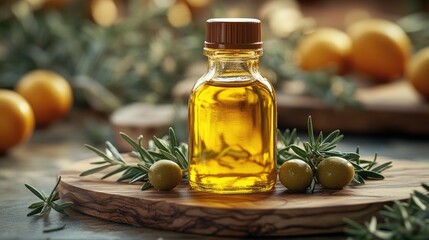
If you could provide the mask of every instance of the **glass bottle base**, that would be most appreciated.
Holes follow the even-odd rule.
[[[220,194],[242,194],[251,193],[266,192],[271,191],[274,189],[275,183],[257,183],[247,186],[243,186],[235,187],[231,185],[227,186],[221,186],[214,184],[194,183],[196,182],[189,181],[190,186],[194,190],[205,192]]]

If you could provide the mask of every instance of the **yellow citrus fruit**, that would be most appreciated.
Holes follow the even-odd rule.
[[[33,109],[36,121],[36,125],[41,126],[46,126],[53,122],[62,118],[69,112],[72,105],[72,90],[68,82],[61,76],[53,72],[46,70],[36,70],[28,73],[19,80],[15,90],[25,98]]]
[[[426,47],[415,54],[411,59],[407,67],[406,76],[407,78],[418,92],[428,100],[429,100],[429,47]]]
[[[34,127],[34,117],[33,112],[30,106],[26,100],[21,96],[13,91],[0,89],[0,153],[4,153],[9,149],[23,142],[28,139],[31,135],[33,131]]]
[[[388,21],[380,19],[365,19],[354,23],[348,27],[347,31],[352,41],[352,53],[351,55],[353,67],[356,71],[372,77],[375,80],[381,82],[389,82],[400,76],[404,73],[406,65],[410,55],[411,49],[411,44],[409,39],[405,32],[397,25]]]
[[[114,23],[118,21],[119,17],[119,9],[117,5],[117,2],[113,0],[94,0],[90,1],[90,7],[91,15],[95,23],[96,23],[101,26],[106,27],[113,25]]]
[[[327,68],[335,68],[338,73],[342,74],[346,72],[348,68],[351,49],[351,41],[347,34],[339,30],[331,28],[319,28],[312,33],[304,37],[299,44],[296,53],[296,57],[297,65],[304,70],[311,71]]]
[[[149,181],[156,190],[161,191],[169,191],[175,188],[181,182],[182,176],[182,171],[180,167],[174,162],[170,160],[159,160],[152,165],[148,171],[148,175]]]
[[[347,160],[343,158],[339,157],[330,157],[321,161],[317,167],[317,178],[319,182],[323,187],[333,189],[340,189],[350,184],[353,178],[355,173],[353,165]]]
[[[313,177],[313,172],[311,168],[305,161],[297,159],[293,159],[288,161],[287,161],[282,164],[279,170],[279,179],[283,186],[284,186],[291,191],[305,191],[311,184]]]

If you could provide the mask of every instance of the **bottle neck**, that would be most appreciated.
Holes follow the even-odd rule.
[[[246,49],[215,49],[205,48],[204,53],[208,58],[208,73],[212,76],[211,79],[213,81],[232,82],[236,82],[249,81],[256,79],[259,74],[259,58],[262,54],[262,49],[256,49],[252,50]]]

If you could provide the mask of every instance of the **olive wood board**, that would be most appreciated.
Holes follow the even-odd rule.
[[[80,173],[94,166],[89,163],[96,159],[89,159],[77,163],[66,168],[60,173],[62,180],[59,189],[62,201],[73,201],[72,207],[76,210],[95,217],[132,225],[180,232],[224,236],[284,236],[318,234],[340,232],[344,229],[345,225],[343,219],[347,217],[362,222],[377,213],[384,205],[396,200],[406,200],[414,190],[424,190],[419,186],[423,182],[429,183],[429,163],[400,160],[393,160],[393,167],[385,171],[386,180],[368,181],[365,185],[357,186],[348,186],[341,190],[330,190],[317,187],[315,194],[304,193],[298,194],[289,192],[278,182],[274,191],[262,193],[226,195],[205,193],[192,190],[186,182],[182,182],[178,187],[168,192],[162,192],[152,189],[141,191],[139,183],[133,184],[115,182],[115,178],[100,180],[103,173],[99,173],[84,177],[79,177]],[[383,159],[378,162],[383,162],[389,159]]]

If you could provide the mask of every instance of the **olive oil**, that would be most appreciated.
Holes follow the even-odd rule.
[[[275,104],[270,87],[258,81],[252,80],[243,82],[227,83],[207,82],[198,87],[191,96],[189,117],[194,120],[190,125],[190,177],[189,181],[192,188],[199,190],[223,193],[240,193],[266,191],[272,189],[276,179],[275,160],[275,142],[276,126],[271,119],[276,119]]]
[[[254,19],[209,19],[206,26],[206,38],[204,52],[208,59],[208,71],[198,81],[193,88],[189,102],[189,182],[191,187],[197,190],[216,193],[242,193],[261,192],[270,190],[274,187],[276,180],[276,131],[277,127],[276,100],[274,90],[269,81],[262,77],[259,72],[259,58],[262,53],[261,30],[260,20]]]

